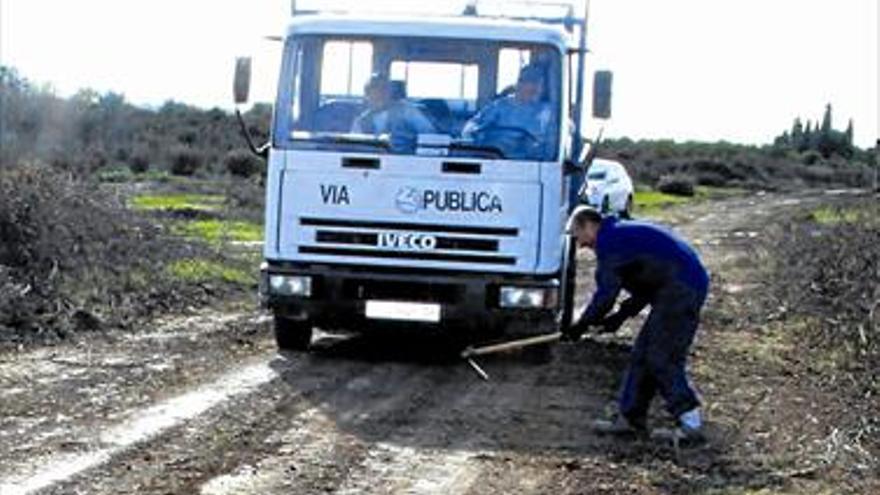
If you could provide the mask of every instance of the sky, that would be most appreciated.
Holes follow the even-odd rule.
[[[587,68],[614,70],[613,118],[609,121],[589,123],[586,134],[594,134],[604,124],[606,136],[628,136],[633,138],[717,141],[763,144],[790,127],[794,118],[820,120],[827,102],[833,104],[834,126],[841,129],[853,118],[856,144],[870,148],[879,137],[880,87],[878,80],[878,26],[880,19],[877,0],[592,0],[588,33],[592,64]],[[60,96],[68,96],[83,88],[123,93],[129,102],[155,107],[170,99],[203,107],[231,108],[231,81],[235,56],[254,55],[253,101],[270,101],[274,95],[281,45],[264,37],[282,34],[290,12],[289,0],[0,0],[0,63],[17,68],[21,74],[34,82],[51,85]],[[350,3],[376,10],[412,9],[413,1],[362,0]],[[458,11],[465,1],[431,1],[432,9]]]

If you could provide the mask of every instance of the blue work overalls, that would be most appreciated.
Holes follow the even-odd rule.
[[[603,220],[598,231],[595,249],[597,258],[596,278],[597,290],[580,320],[590,324],[599,323],[612,308],[621,289],[626,289],[632,296],[619,310],[632,317],[650,303],[651,311],[633,346],[630,363],[620,395],[620,412],[634,425],[644,425],[650,403],[657,391],[664,398],[669,412],[675,417],[698,406],[699,400],[689,382],[686,371],[686,359],[698,325],[700,310],[706,299],[709,282],[708,275],[695,251],[673,233],[661,227],[643,222],[620,220],[610,217]]]

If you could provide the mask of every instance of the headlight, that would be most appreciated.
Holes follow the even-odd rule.
[[[269,275],[269,285],[270,293],[274,295],[289,296],[310,297],[312,293],[312,279],[308,276],[284,275]]]
[[[502,308],[526,308],[530,309],[552,307],[555,303],[556,288],[532,287],[508,287],[500,287],[499,298],[499,306]]]

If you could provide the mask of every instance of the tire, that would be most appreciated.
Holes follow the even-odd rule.
[[[621,216],[625,219],[631,219],[634,205],[633,204],[633,199],[632,195],[628,196],[626,204]]]
[[[303,321],[290,319],[279,315],[274,315],[274,333],[278,349],[284,351],[303,351],[308,349],[311,341],[313,331],[312,326],[310,321]]]
[[[563,282],[566,288],[564,298],[562,305],[562,310],[561,317],[559,321],[559,330],[564,331],[570,326],[574,317],[574,300],[576,284],[576,275],[577,271],[576,258],[577,247],[575,243],[571,242],[566,256],[568,257],[567,270],[563,277]]]

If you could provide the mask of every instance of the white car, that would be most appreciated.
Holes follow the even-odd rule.
[[[581,196],[581,200],[594,207],[604,214],[616,214],[628,218],[631,214],[633,206],[633,185],[632,181],[623,165],[616,161],[605,159],[595,158],[588,170]]]

